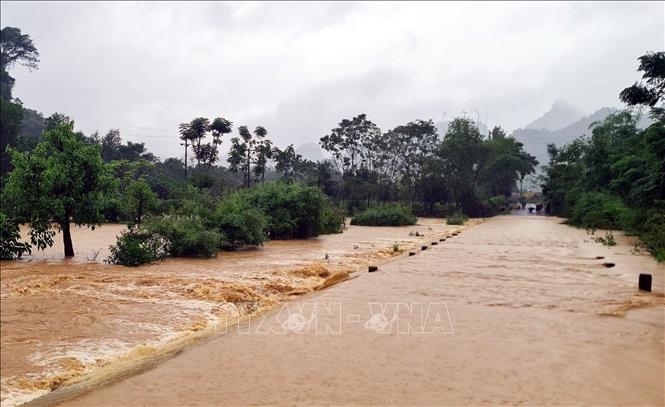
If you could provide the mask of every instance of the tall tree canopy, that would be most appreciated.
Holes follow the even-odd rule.
[[[371,121],[367,118],[366,114],[361,114],[351,119],[343,119],[336,128],[332,129],[330,134],[326,135],[320,139],[320,144],[323,149],[329,151],[334,158],[339,169],[343,172],[353,174],[362,166],[368,166],[373,143],[381,136],[381,130]]]
[[[37,69],[39,61],[39,53],[32,40],[27,34],[22,34],[20,29],[13,27],[4,27],[0,32],[0,66],[1,76],[0,78],[2,99],[11,100],[11,93],[15,80],[9,75],[8,70],[17,64],[33,69]]]
[[[232,122],[226,119],[219,117],[210,122],[209,118],[199,117],[188,123],[181,123],[179,126],[181,139],[185,148],[185,176],[187,172],[187,155],[190,145],[193,150],[195,159],[197,160],[197,168],[201,167],[201,163],[205,164],[208,172],[213,164],[219,160],[219,147],[222,143],[222,136],[232,131]],[[212,138],[211,142],[205,143],[205,139],[210,135]]]
[[[53,224],[62,232],[65,257],[73,256],[74,252],[69,223],[93,227],[101,222],[100,205],[103,193],[109,189],[111,184],[100,155],[100,146],[88,144],[82,137],[73,131],[73,125],[69,123],[62,123],[44,133],[45,141],[41,143],[31,152],[10,151],[14,169],[9,175],[5,191],[15,214],[30,224],[31,241],[41,249],[52,244],[54,235]]]
[[[257,165],[264,165],[264,167],[258,169],[259,173],[263,173],[265,169],[264,159],[267,160],[264,147],[272,144],[266,139],[267,131],[263,126],[257,126],[253,132],[250,132],[247,126],[240,126],[238,129],[240,137],[235,137],[231,139],[231,148],[230,148],[227,161],[230,165],[231,172],[240,172],[243,176],[243,185],[248,188],[251,184],[251,178],[252,164]],[[256,160],[259,155],[260,161]]]
[[[665,109],[663,102],[665,95],[665,52],[650,52],[638,58],[640,62],[638,70],[643,72],[642,81],[624,89],[620,94],[620,99],[625,103],[632,106],[637,105],[644,105],[650,107],[652,117],[662,119],[665,117]]]
[[[482,148],[483,138],[471,119],[465,118],[456,118],[449,124],[448,129],[439,149],[438,153],[443,163],[443,169],[452,198],[458,208],[470,210],[473,208],[463,208],[472,205],[474,201],[474,190],[477,185],[482,155]]]
[[[4,176],[10,169],[10,160],[6,150],[7,146],[14,147],[18,146],[23,119],[23,107],[19,100],[12,101],[12,92],[15,81],[7,71],[16,64],[22,65],[35,70],[39,61],[39,54],[30,37],[26,34],[22,34],[19,28],[11,27],[4,27],[0,32],[0,132],[0,178]]]

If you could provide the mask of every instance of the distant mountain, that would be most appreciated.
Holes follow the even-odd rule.
[[[316,162],[323,160],[323,154],[321,149],[316,143],[310,142],[302,145],[296,148],[296,153],[301,155],[305,159]]]
[[[528,129],[553,131],[565,128],[571,125],[583,117],[584,113],[566,102],[558,99],[552,106],[549,111],[539,118],[529,124],[524,128]]]
[[[618,109],[605,107],[598,110],[589,116],[583,117],[564,127],[556,130],[539,129],[527,128],[514,130],[512,134],[516,139],[523,143],[526,151],[535,156],[538,160],[540,165],[546,165],[548,161],[547,145],[553,143],[558,146],[566,144],[581,136],[591,134],[590,125],[594,122],[603,120]],[[546,113],[541,119],[548,115]],[[531,124],[536,123],[539,119]]]

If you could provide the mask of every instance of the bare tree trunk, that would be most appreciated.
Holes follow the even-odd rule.
[[[61,224],[62,233],[63,235],[64,253],[65,257],[73,257],[74,253],[70,229],[69,216],[66,216],[66,221]]]

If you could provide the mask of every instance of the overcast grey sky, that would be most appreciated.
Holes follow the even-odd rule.
[[[539,3],[350,3],[263,3],[1,2],[1,26],[16,26],[32,37],[41,55],[39,70],[31,72],[17,65],[11,73],[18,81],[13,93],[28,106],[48,115],[56,111],[70,115],[84,132],[119,128],[124,139],[146,142],[149,149],[162,157],[183,155],[177,139],[177,124],[199,116],[224,116],[238,125],[264,125],[278,145],[316,142],[342,119],[364,112],[384,130],[414,119],[449,119],[465,110],[474,118],[479,110],[490,125],[500,124],[509,130],[523,126],[543,114],[556,99],[563,99],[589,114],[601,106],[622,106],[617,99],[619,91],[639,78],[636,58],[648,50],[664,50],[664,3]]]

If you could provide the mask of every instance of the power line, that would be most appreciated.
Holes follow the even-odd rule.
[[[84,118],[80,117],[72,117],[74,120],[79,121],[86,121],[93,122],[110,125],[113,126],[123,127],[127,127],[136,129],[154,131],[165,132],[169,132],[173,130],[160,129],[145,127],[134,126],[126,124],[122,124],[110,122],[91,119]]]

